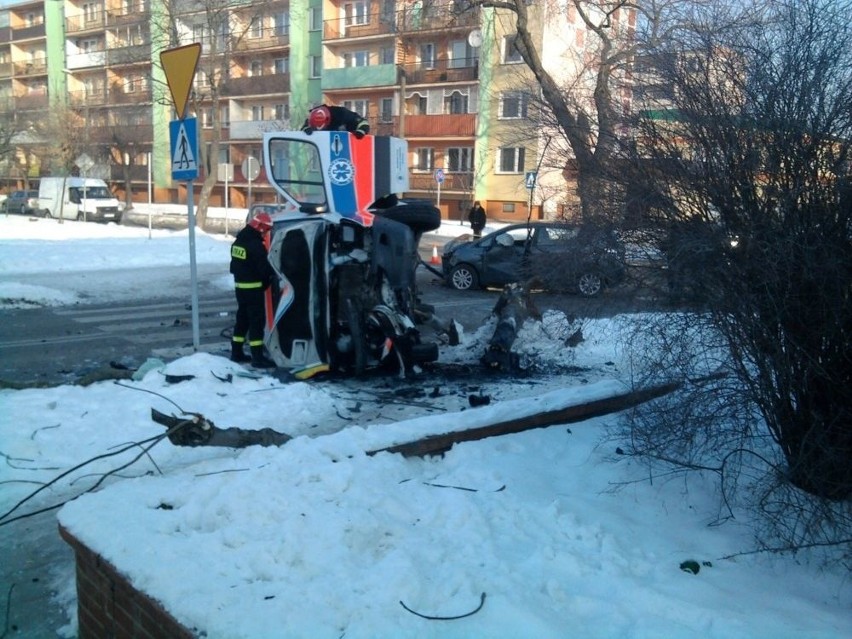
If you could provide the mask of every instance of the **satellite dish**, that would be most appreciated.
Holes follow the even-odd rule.
[[[483,40],[482,33],[480,29],[475,29],[469,33],[467,40],[469,45],[474,48],[481,46]]]

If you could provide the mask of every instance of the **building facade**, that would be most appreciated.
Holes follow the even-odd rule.
[[[260,158],[263,131],[300,128],[309,107],[323,103],[344,105],[368,118],[373,134],[404,137],[409,143],[410,197],[428,198],[439,204],[444,218],[463,221],[474,199],[484,203],[490,219],[521,220],[542,215],[527,186],[530,172],[537,172],[545,143],[532,117],[534,83],[514,45],[514,14],[494,9],[471,8],[464,0],[273,0],[259,4],[235,1],[225,10],[201,0],[44,0],[19,3],[0,11],[0,114],[11,135],[15,152],[0,164],[0,177],[7,188],[35,185],[39,177],[73,170],[108,179],[115,190],[136,201],[185,201],[185,185],[172,182],[167,123],[175,117],[158,54],[164,49],[197,41],[203,45],[187,110],[199,120],[203,163],[196,190],[209,170],[219,178],[210,195],[211,206],[227,201],[233,206],[245,206],[250,190],[253,202],[276,200],[262,173],[251,181],[240,171],[246,157]],[[552,3],[529,4],[530,26],[556,72],[569,61],[564,49],[582,49],[568,14],[548,15]],[[537,178],[558,191],[568,189],[562,172]]]

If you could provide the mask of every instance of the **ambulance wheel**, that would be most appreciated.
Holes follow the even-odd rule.
[[[424,202],[418,202],[416,203],[402,204],[386,209],[375,210],[375,214],[404,224],[410,228],[416,233],[423,233],[435,230],[441,226],[441,217],[440,210],[428,203]]]

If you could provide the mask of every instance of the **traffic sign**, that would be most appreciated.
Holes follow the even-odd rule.
[[[530,171],[525,174],[525,184],[526,188],[531,190],[535,188],[537,175],[537,172],[533,171]]]
[[[201,51],[201,43],[194,43],[160,52],[160,59],[173,100],[178,119],[185,119],[186,107]]]
[[[172,163],[172,179],[176,181],[190,181],[198,178],[198,149],[197,118],[187,118],[170,122],[170,143]]]
[[[260,166],[258,160],[252,156],[247,156],[243,161],[241,165],[241,171],[248,182],[254,181],[259,176],[260,170]]]
[[[440,168],[439,168],[434,171],[434,177],[435,181],[439,184],[443,183],[445,176],[444,170]]]

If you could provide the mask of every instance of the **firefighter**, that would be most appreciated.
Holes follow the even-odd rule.
[[[266,235],[272,228],[272,219],[268,213],[261,212],[251,219],[237,235],[231,247],[230,273],[234,275],[236,299],[238,306],[231,344],[232,348],[231,360],[235,362],[251,362],[252,367],[263,368],[272,368],[276,365],[264,355],[265,292],[275,277],[274,271],[268,260],[267,248],[264,240]],[[243,349],[247,337],[252,357],[247,357]]]
[[[323,104],[310,110],[301,130],[310,135],[315,130],[335,131],[335,130],[352,132],[359,140],[371,131],[368,121],[357,113],[344,107],[336,106],[330,106]]]

